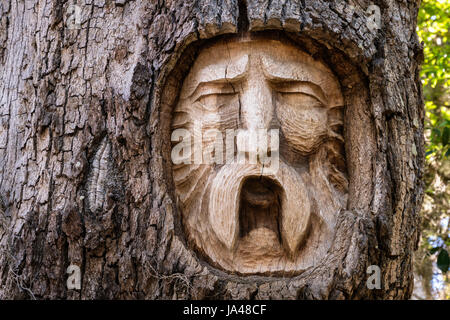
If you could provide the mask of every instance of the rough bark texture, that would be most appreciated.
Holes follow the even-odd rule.
[[[415,32],[418,1],[311,1],[251,0],[143,1],[77,1],[81,9],[80,29],[68,29],[66,11],[73,2],[52,0],[20,1],[4,0],[0,7],[0,298],[38,298],[88,299],[99,298],[150,299],[400,299],[410,297],[413,286],[411,259],[418,240],[419,209],[422,200],[423,134],[423,108],[418,69],[422,51]],[[348,208],[339,215],[334,245],[320,264],[293,278],[230,275],[210,267],[193,253],[186,243],[173,197],[173,189],[167,161],[167,105],[172,105],[176,98],[166,90],[175,92],[199,44],[210,37],[250,30],[276,29],[327,58],[339,76],[348,105],[345,114],[346,155],[350,181]],[[71,263],[80,266],[82,273],[82,290],[67,290],[66,269]],[[381,267],[382,290],[368,290],[366,268],[375,264]],[[370,31],[366,24],[366,10],[373,3],[381,8],[381,29]],[[353,16],[349,14],[349,4],[354,6]]]

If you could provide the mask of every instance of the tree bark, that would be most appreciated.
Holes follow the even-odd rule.
[[[419,1],[303,1],[288,0],[106,1],[4,0],[0,5],[0,299],[384,299],[409,299],[413,289],[412,256],[419,238],[419,213],[423,193],[421,180],[424,158],[423,125],[424,114],[419,74],[422,49],[415,33]],[[333,246],[320,264],[294,277],[242,276],[229,274],[211,267],[191,250],[183,233],[167,168],[166,113],[162,105],[173,104],[179,85],[199,46],[208,39],[227,34],[270,30],[281,32],[327,59],[340,79],[345,96],[351,101],[345,111],[346,156],[350,182],[348,208],[339,214]],[[68,290],[66,270],[70,264],[81,268],[81,290]],[[369,290],[366,284],[370,264],[381,268],[381,289]],[[381,9],[381,27],[372,31],[367,25],[368,8],[372,3]],[[81,8],[80,25],[71,26],[69,7],[74,4]]]

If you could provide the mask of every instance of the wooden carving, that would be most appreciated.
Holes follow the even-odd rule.
[[[173,163],[173,179],[186,236],[195,250],[213,266],[233,273],[277,275],[301,273],[305,268],[315,265],[330,247],[337,216],[346,206],[348,184],[343,144],[343,99],[338,81],[327,66],[286,41],[252,36],[247,38],[223,39],[210,44],[202,49],[184,81],[178,101],[173,111],[172,130],[173,154],[180,156]]]

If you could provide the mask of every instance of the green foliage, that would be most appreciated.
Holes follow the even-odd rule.
[[[450,258],[448,253],[445,249],[441,249],[439,254],[437,258],[437,265],[440,270],[444,273],[446,273],[449,269],[450,262]]]
[[[429,140],[427,151],[427,159],[434,157],[449,157],[449,151],[450,122],[449,95],[448,89],[450,84],[449,62],[450,52],[450,34],[449,30],[450,24],[450,1],[446,0],[437,1],[435,0],[426,0],[422,2],[418,17],[418,33],[420,38],[424,44],[424,62],[422,67],[421,76],[424,87],[424,91],[426,112],[426,127]]]
[[[429,299],[432,295],[432,281],[438,277],[443,284],[441,288],[434,291],[434,296],[441,298],[450,298],[450,283],[448,275],[449,263],[450,236],[449,225],[450,207],[449,203],[450,193],[449,181],[450,177],[450,101],[450,79],[449,66],[450,46],[449,42],[450,36],[449,30],[450,24],[450,0],[423,0],[418,15],[418,34],[424,45],[424,61],[421,72],[426,113],[425,124],[426,152],[425,185],[425,197],[422,212],[422,237],[420,246],[416,255],[415,270],[424,282],[424,288]]]
[[[438,81],[445,81],[447,88],[450,83],[450,76],[447,72],[449,55],[449,29],[450,21],[449,17],[450,11],[450,2],[444,0],[438,1],[434,0],[426,0],[422,2],[418,17],[418,23],[419,27],[418,32],[419,36],[425,45],[424,50],[425,62],[422,69],[422,73],[425,85],[429,84],[433,87],[437,86]]]

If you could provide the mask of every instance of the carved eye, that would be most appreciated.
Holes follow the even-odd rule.
[[[199,86],[194,94],[193,100],[195,104],[196,103],[200,104],[202,111],[217,112],[221,107],[230,103],[233,97],[237,95],[237,93],[234,88],[231,84],[227,82],[228,83],[204,83]]]
[[[198,98],[197,98],[195,102],[200,104],[204,110],[214,112],[218,111],[221,107],[230,103],[233,97],[237,95],[237,93],[231,92],[218,92],[214,93],[209,93],[202,95]]]
[[[326,101],[322,89],[318,86],[312,83],[307,82],[295,81],[285,81],[287,82],[272,83],[272,86],[277,93],[278,93],[278,97],[281,103],[285,105],[299,107],[321,108],[325,107]]]
[[[306,94],[302,92],[279,92],[280,102],[284,105],[288,105],[292,107],[299,107],[320,108],[324,108],[324,106],[318,99],[313,96]]]

